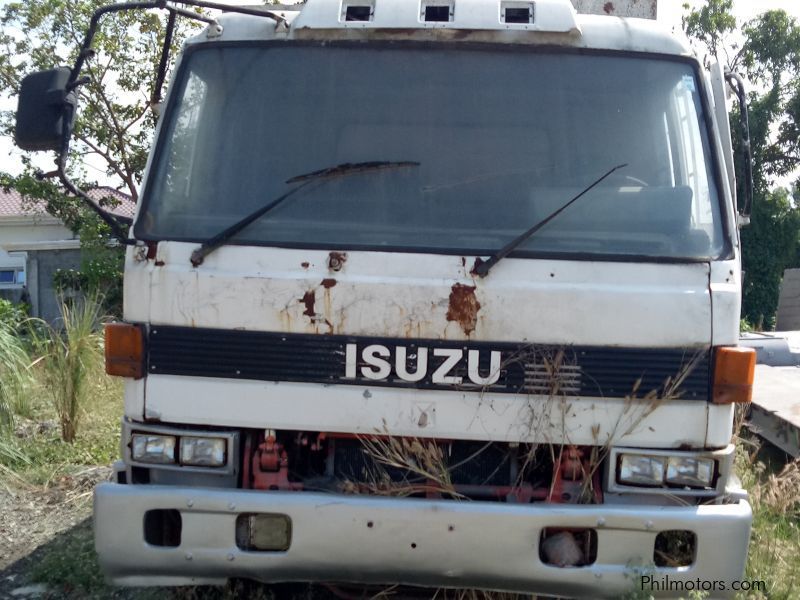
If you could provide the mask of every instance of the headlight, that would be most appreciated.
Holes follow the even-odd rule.
[[[666,483],[670,485],[694,487],[711,487],[715,469],[715,460],[707,458],[679,457],[670,457],[668,461],[667,470]]]
[[[628,484],[652,486],[662,486],[664,479],[664,474],[666,459],[664,456],[658,456],[627,454],[621,455],[619,470],[619,482]]]
[[[226,438],[191,437],[185,436],[180,438],[180,463],[186,465],[212,467],[217,467],[225,465],[226,459]]]
[[[132,459],[139,462],[158,463],[175,463],[175,452],[176,438],[171,436],[144,434],[133,434],[131,444]]]

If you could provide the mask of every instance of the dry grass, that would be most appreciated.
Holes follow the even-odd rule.
[[[462,495],[456,492],[451,480],[450,471],[444,456],[442,447],[431,439],[390,437],[384,431],[382,435],[361,437],[360,442],[365,453],[375,461],[376,468],[369,473],[369,479],[365,484],[367,492],[375,495],[406,496],[429,492],[445,494],[457,499],[463,499]],[[393,481],[385,469],[379,466],[402,470],[408,475],[402,481]],[[344,491],[359,491],[359,485],[346,481]]]
[[[793,600],[800,597],[800,504],[800,465],[797,460],[786,464],[784,455],[767,445],[762,446],[758,439],[745,434],[737,445],[736,470],[749,494],[753,510],[753,520],[746,573],[748,579],[765,581],[768,588],[767,593],[753,592],[737,596],[737,600]]]

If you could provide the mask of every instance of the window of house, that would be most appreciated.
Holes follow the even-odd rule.
[[[25,258],[14,254],[7,254],[0,257],[0,288],[6,288],[21,287],[26,284]]]

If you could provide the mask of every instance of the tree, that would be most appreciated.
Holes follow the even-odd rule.
[[[683,20],[684,28],[691,41],[701,49],[725,59],[727,70],[740,70],[748,77],[751,89],[748,99],[751,143],[753,159],[754,201],[751,224],[742,230],[744,281],[743,315],[749,322],[769,328],[773,327],[778,301],[780,283],[784,269],[800,265],[800,210],[786,189],[774,189],[774,178],[794,174],[800,166],[800,25],[782,10],[767,11],[742,26],[743,43],[731,42],[731,35],[736,29],[736,20],[732,14],[732,0],[707,0],[699,9],[689,11]],[[735,110],[731,116],[731,130],[737,133],[739,115]],[[742,183],[742,165],[737,163],[737,182]]]
[[[86,62],[84,72],[91,80],[82,88],[69,165],[70,175],[85,188],[94,186],[85,167],[86,161],[101,165],[106,176],[117,183],[117,187],[136,200],[156,121],[156,115],[151,106],[151,93],[155,85],[166,28],[164,11],[125,11],[103,17],[93,44],[95,52]],[[108,0],[29,0],[6,4],[0,13],[0,43],[6,50],[0,56],[0,95],[16,96],[23,76],[32,71],[73,64],[95,9],[107,4]],[[83,253],[81,271],[57,283],[97,289],[107,295],[112,309],[121,302],[122,248],[109,248],[110,229],[76,198],[65,195],[56,182],[38,180],[29,156],[24,156],[24,173],[15,177],[0,173],[0,185],[15,188],[33,202],[42,201],[48,213],[58,217],[81,238]],[[181,43],[198,24],[178,18],[170,56],[174,57]],[[0,130],[10,136],[14,125],[14,111],[0,112]]]
[[[150,92],[154,87],[165,33],[164,18],[161,11],[124,11],[104,17],[93,44],[94,54],[87,60],[84,71],[91,79],[82,89],[81,102],[74,132],[75,147],[72,156],[95,156],[105,167],[106,176],[118,179],[123,189],[135,200],[138,196],[138,188],[146,161],[156,117],[150,106]],[[0,58],[0,91],[7,95],[16,95],[22,77],[32,71],[73,64],[94,11],[108,2],[104,0],[34,0],[6,4],[0,19],[0,44],[7,50]],[[0,123],[9,135],[13,127],[13,112],[7,111],[0,116]],[[173,51],[188,32],[188,23],[183,23],[178,30],[173,45]]]

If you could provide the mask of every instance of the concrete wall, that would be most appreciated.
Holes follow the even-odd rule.
[[[587,14],[593,14],[653,19],[657,19],[657,0],[571,0],[573,5],[578,13]],[[671,0],[676,2],[679,0]]]
[[[778,305],[776,327],[776,331],[793,331],[800,330],[800,269],[785,269]]]

